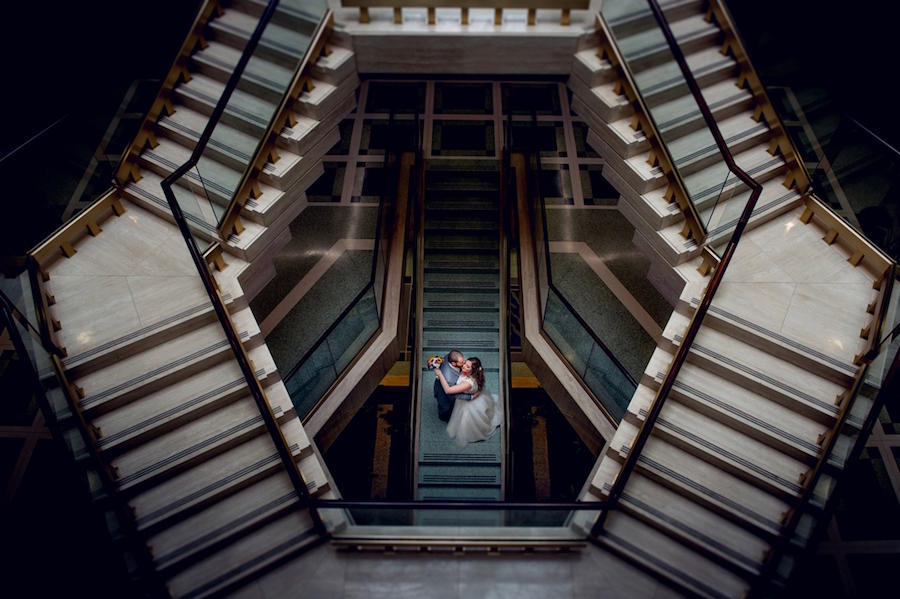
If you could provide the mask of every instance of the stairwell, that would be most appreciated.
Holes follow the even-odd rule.
[[[499,171],[496,162],[455,164],[450,160],[432,160],[427,163],[425,187],[423,308],[422,313],[422,365],[433,355],[445,355],[451,349],[458,349],[467,357],[479,357],[483,364],[487,389],[496,395],[500,387],[500,286]],[[486,441],[471,443],[461,450],[446,434],[446,424],[438,419],[436,401],[433,394],[434,374],[423,368],[418,427],[416,499],[436,499],[501,500],[503,495],[501,434],[498,430]],[[419,524],[497,524],[498,513],[422,511]]]
[[[793,512],[840,411],[840,404],[859,370],[854,359],[866,343],[859,333],[868,329],[883,274],[874,260],[861,262],[846,227],[838,235],[829,222],[814,218],[797,182],[796,164],[781,135],[766,123],[766,109],[744,84],[748,76],[734,57],[719,50],[725,36],[702,2],[678,0],[660,3],[737,163],[763,186],[762,195],[720,287],[616,508],[607,517],[599,542],[692,594],[705,597],[742,597],[748,592]],[[608,496],[705,291],[709,271],[698,256],[702,250],[686,225],[684,208],[674,201],[670,171],[658,144],[664,142],[707,229],[707,247],[726,243],[751,192],[724,169],[715,145],[645,2],[618,2],[605,4],[603,15],[621,54],[614,52],[602,31],[593,46],[577,52],[569,84],[575,95],[573,107],[590,125],[589,141],[606,160],[605,176],[621,194],[619,208],[649,242],[658,258],[674,267],[682,283],[676,309],[583,499],[598,500]],[[617,65],[623,54],[663,139],[648,139],[646,118]]]
[[[217,7],[185,64],[173,66],[179,80],[161,101],[166,107],[141,135],[146,143],[126,160],[127,181],[33,251],[45,275],[50,317],[58,324],[57,341],[66,348],[65,375],[80,397],[80,407],[120,493],[131,508],[137,532],[152,554],[153,566],[173,597],[201,597],[222,594],[323,540],[294,487],[215,313],[160,188],[160,181],[188,159],[266,2],[243,0]],[[277,142],[279,160],[267,164],[257,178],[261,193],[246,203],[241,212],[244,228],[222,240],[215,226],[256,149],[257,142],[281,98],[275,94],[293,75],[284,64],[295,64],[317,23],[307,19],[301,2],[282,2],[196,169],[180,180],[174,189],[196,237],[219,244],[224,253],[216,260],[215,282],[310,496],[336,498],[325,468],[302,427],[244,294],[244,284],[306,204],[304,189],[322,173],[321,156],[338,140],[337,123],[353,107],[357,82],[353,52],[335,45],[311,67],[312,86],[299,97]],[[329,529],[341,524],[334,520],[324,522]]]

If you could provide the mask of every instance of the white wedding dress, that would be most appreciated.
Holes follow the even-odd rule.
[[[502,422],[503,414],[498,398],[485,389],[479,396],[469,401],[457,399],[447,426],[447,435],[454,439],[458,447],[463,448],[470,442],[481,441],[489,439]],[[470,383],[472,387],[472,395],[478,391],[478,385],[471,377],[463,375],[459,377],[457,384],[464,382]]]

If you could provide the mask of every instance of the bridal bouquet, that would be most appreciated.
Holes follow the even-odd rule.
[[[440,367],[443,362],[443,357],[435,355],[430,357],[427,361],[427,369],[432,370]]]

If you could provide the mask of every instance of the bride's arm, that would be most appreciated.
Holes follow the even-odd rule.
[[[442,372],[436,368],[435,373],[436,378],[440,381],[445,393],[448,395],[471,392],[472,384],[468,382],[461,382],[451,387],[447,382]]]

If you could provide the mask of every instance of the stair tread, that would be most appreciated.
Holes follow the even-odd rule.
[[[239,89],[235,89],[232,94],[225,110],[226,114],[250,125],[260,132],[266,128],[276,108],[276,104]],[[205,108],[212,110],[217,103],[225,86],[224,84],[200,73],[192,74],[191,80],[180,84],[174,90],[176,96],[183,96],[200,102]]]
[[[739,422],[781,442],[796,447],[806,455],[817,456],[821,448],[816,443],[817,436],[825,431],[825,426],[748,389],[690,362],[682,364],[675,385],[675,397],[679,401],[684,401],[683,397],[691,397],[691,406],[698,402],[721,418]],[[651,358],[646,371],[654,380],[655,385],[660,384],[674,355],[658,347]]]
[[[233,159],[247,165],[252,157],[259,141],[257,137],[219,121],[215,128],[215,134],[208,142],[207,151],[220,151]],[[163,129],[176,132],[189,138],[195,142],[205,129],[209,116],[183,105],[178,105],[173,115],[162,115],[157,124]]]
[[[216,503],[192,516],[161,531],[149,538],[148,544],[152,549],[157,568],[168,567],[190,555],[197,550],[231,534],[234,529],[248,526],[256,519],[296,503],[297,496],[288,476],[281,471]]]
[[[291,512],[247,535],[172,577],[167,584],[173,596],[207,596],[221,591],[237,581],[246,578],[309,544],[316,540],[317,536],[312,527],[312,521],[306,510]]]
[[[818,412],[833,418],[837,413],[837,408],[833,402],[834,398],[844,391],[843,387],[733,337],[705,325],[699,331],[690,353],[712,360],[739,374],[753,377],[811,406]],[[678,344],[689,321],[686,317],[674,313],[663,332],[664,337]]]
[[[282,26],[277,23],[271,21],[267,24],[259,43],[259,45],[270,49],[287,58],[297,60],[301,59],[309,43],[310,37],[291,28]],[[215,31],[221,31],[249,40],[258,23],[258,18],[248,14],[232,9],[228,9],[220,16],[210,22],[209,26]]]
[[[654,520],[657,524],[672,530],[677,536],[683,536],[751,572],[758,571],[762,563],[764,553],[770,546],[768,542],[722,517],[638,473],[633,473],[629,478],[627,489],[621,498],[623,503]]]
[[[251,81],[267,89],[280,95],[285,91],[293,79],[294,71],[281,65],[254,54],[248,62],[241,76],[243,80]],[[226,79],[233,72],[242,55],[242,51],[220,42],[213,40],[208,40],[206,48],[201,49],[192,55],[192,60],[219,70]]]
[[[802,490],[799,480],[800,475],[809,471],[809,466],[728,426],[697,412],[678,402],[666,401],[655,425],[654,433],[665,433],[686,444],[690,453],[694,453],[705,460],[718,460],[742,472],[745,478],[750,478],[767,487],[771,486],[790,494],[798,495]],[[629,413],[639,421],[645,420],[650,402],[632,401],[628,408]]]
[[[665,92],[675,89],[679,90],[685,86],[685,80],[679,66],[674,59],[641,71],[635,74],[635,80],[645,99],[652,102],[654,96],[663,96]],[[723,74],[732,72],[737,66],[733,58],[721,54],[719,47],[715,46],[710,46],[688,54],[686,60],[694,76],[698,81],[713,74],[719,73]]]
[[[682,491],[725,510],[742,521],[773,534],[780,533],[782,514],[790,508],[788,503],[722,470],[716,466],[688,453],[661,439],[650,436],[639,459],[639,463],[644,472],[650,471],[666,480],[667,484],[675,486]],[[620,426],[638,430],[630,423],[623,421]],[[614,447],[613,451],[622,452],[622,447]]]
[[[749,586],[747,581],[715,564],[704,556],[686,548],[681,543],[669,538],[633,517],[621,512],[613,511],[607,519],[603,536],[609,543],[624,550],[666,577],[676,580],[702,597],[741,597]]]
[[[656,27],[617,40],[617,44],[625,60],[630,63],[638,59],[657,53],[669,56],[668,44]],[[682,45],[692,40],[700,38],[709,38],[711,42],[721,32],[716,24],[706,22],[703,13],[691,15],[669,23],[670,27],[678,42]]]

